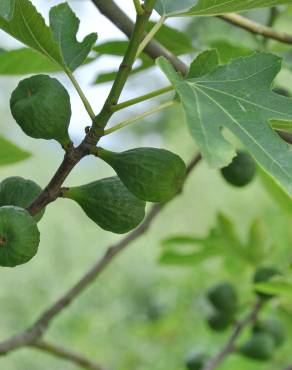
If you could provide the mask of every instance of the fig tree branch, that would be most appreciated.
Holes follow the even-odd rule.
[[[5,341],[0,343],[0,355],[5,355],[14,350],[27,346],[32,346],[40,341],[53,319],[78,298],[81,293],[96,280],[96,279],[103,271],[114,259],[118,255],[132,243],[146,233],[156,218],[170,201],[166,203],[154,205],[140,226],[127,235],[118,242],[107,249],[103,257],[97,261],[95,265],[75,284],[58,300],[42,313],[38,319],[27,329],[23,332]],[[186,180],[197,165],[201,159],[201,155],[196,155],[187,167],[187,173]]]
[[[287,44],[292,44],[292,35],[283,32],[277,31],[270,27],[260,24],[238,14],[234,13],[231,13],[223,15],[217,17],[235,26],[246,30],[247,31],[257,35],[260,35],[266,38],[271,39]]]
[[[96,363],[84,356],[70,350],[66,349],[62,347],[46,341],[41,340],[34,343],[31,347],[47,353],[54,356],[73,363],[85,369],[90,370],[106,370],[105,368]]]
[[[237,340],[245,328],[251,324],[256,321],[258,314],[263,306],[263,302],[261,300],[257,300],[253,306],[249,314],[242,320],[237,323],[231,335],[221,350],[216,356],[206,363],[202,370],[213,370],[217,368],[229,355],[235,351],[235,346]]]
[[[32,215],[36,214],[50,203],[57,199],[62,185],[76,165],[85,157],[90,154],[91,149],[96,146],[98,142],[104,133],[104,129],[113,114],[111,107],[117,103],[127,80],[131,72],[140,43],[144,34],[146,25],[153,10],[156,0],[147,0],[144,2],[143,15],[137,15],[136,20],[126,53],[121,64],[112,88],[100,113],[94,119],[91,128],[80,145],[76,148],[70,148],[68,149],[60,166],[47,186],[39,196],[27,209]],[[73,78],[72,82],[74,83],[75,79],[71,76]],[[89,115],[94,115],[92,111]],[[78,89],[78,85],[74,84]]]

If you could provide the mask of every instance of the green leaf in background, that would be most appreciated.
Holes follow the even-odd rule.
[[[237,268],[237,263],[250,265],[254,267],[263,262],[270,254],[271,249],[263,223],[260,219],[256,219],[252,222],[248,233],[246,242],[242,242],[236,232],[233,221],[220,212],[217,216],[216,224],[205,237],[199,237],[192,235],[175,235],[165,239],[160,243],[163,249],[160,257],[159,262],[163,264],[180,265],[194,265],[212,257],[221,257],[226,261],[226,265]]]
[[[174,54],[178,56],[189,53],[195,50],[190,37],[175,28],[163,25],[159,31],[155,34],[155,40],[159,42]],[[128,41],[113,40],[97,45],[92,49],[98,54],[97,57],[104,56],[106,55],[123,57],[127,49],[128,45]],[[140,64],[132,70],[132,75],[142,72],[151,67],[156,63],[146,54],[142,53],[139,58]],[[95,84],[98,84],[112,81],[116,78],[117,71],[112,71],[98,74],[95,80]],[[156,23],[149,22],[146,29],[149,32]]]
[[[37,52],[32,49],[26,48],[16,49],[18,50],[4,51],[0,52],[0,75],[15,75],[13,76],[40,73],[44,73],[57,72],[62,71],[63,68],[51,61],[41,54]]]
[[[29,153],[21,149],[17,146],[4,138],[0,135],[0,166],[12,164],[26,159],[30,157],[32,155]]]
[[[167,17],[184,16],[209,16],[233,12],[239,12],[248,10],[252,9],[276,6],[281,5],[287,5],[292,4],[292,0],[197,0],[199,1],[191,0],[184,0],[180,1],[174,0],[158,0],[155,8],[159,14]]]
[[[292,100],[274,93],[270,89],[271,84],[281,68],[281,59],[275,55],[263,53],[256,53],[250,56],[233,60],[230,64],[219,67],[211,73],[202,77],[191,79],[183,79],[165,58],[158,58],[158,64],[174,86],[181,99],[191,133],[195,139],[204,157],[212,167],[224,167],[230,162],[235,153],[233,147],[222,135],[221,128],[224,127],[231,131],[246,147],[254,158],[288,193],[292,196],[292,151],[290,145],[283,141],[279,136],[269,125],[270,120],[292,121]]]
[[[196,78],[212,72],[217,67],[219,63],[218,56],[216,50],[206,50],[198,55],[198,57],[191,63],[189,71],[187,78]]]
[[[226,64],[232,60],[237,58],[242,57],[248,56],[254,53],[254,50],[248,48],[241,45],[236,45],[226,40],[214,40],[209,43],[209,46],[217,50],[217,51],[219,58],[221,64]]]
[[[266,294],[281,295],[291,297],[292,291],[292,286],[291,282],[283,280],[279,280],[281,281],[271,281],[255,284],[255,286],[256,290]]]
[[[260,168],[258,168],[258,174],[262,183],[264,187],[268,193],[277,203],[285,212],[292,214],[292,203],[290,197],[283,190],[274,180],[272,177]]]
[[[63,67],[64,63],[57,44],[54,39],[52,32],[45,22],[43,18],[29,0],[7,0],[0,6],[0,28],[19,41],[44,55],[53,62],[54,62]]]
[[[84,62],[96,41],[97,39],[97,33],[88,34],[80,44],[77,40],[76,37],[79,27],[80,22],[67,3],[63,3],[53,7],[50,11],[50,23],[55,39],[59,46],[66,66],[69,70],[73,71]]]

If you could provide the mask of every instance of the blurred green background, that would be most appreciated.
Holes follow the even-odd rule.
[[[254,268],[239,262],[235,268],[221,257],[209,258],[199,264],[186,267],[161,265],[157,262],[161,253],[160,240],[174,234],[206,235],[215,224],[218,212],[222,212],[233,220],[237,232],[242,240],[246,240],[249,227],[256,217],[263,223],[268,240],[274,247],[265,262],[276,266],[286,273],[292,260],[291,212],[280,204],[263,185],[259,177],[245,189],[236,189],[225,183],[218,171],[212,170],[202,162],[191,175],[181,196],[177,198],[162,212],[149,232],[124,252],[77,301],[54,320],[46,336],[50,340],[89,356],[110,369],[127,370],[184,370],[184,357],[193,350],[201,350],[214,355],[221,347],[229,333],[215,334],[208,328],[205,319],[208,308],[205,296],[206,290],[218,281],[227,280],[237,285],[243,314],[254,300],[251,281]],[[46,215],[40,223],[41,241],[39,253],[29,264],[13,269],[0,269],[0,341],[17,333],[33,322],[44,309],[64,293],[104,252],[108,246],[121,238],[103,231],[87,218],[76,204],[61,199],[47,207]],[[0,167],[0,180],[16,175],[31,179],[45,186],[63,157],[58,144],[30,139],[23,134],[12,120],[9,109],[9,97],[19,78],[0,77],[0,133],[33,154],[31,158],[15,165]],[[196,153],[195,144],[189,135],[181,112],[174,108],[166,112],[113,135],[104,142],[105,146],[121,150],[141,146],[164,147],[181,155],[187,163]],[[233,355],[219,368],[223,370],[241,370],[282,369],[291,362],[292,328],[292,298],[285,296],[271,302],[264,310],[263,316],[274,313],[284,321],[288,338],[270,363],[259,363]],[[175,26],[181,29],[188,27],[188,33],[197,48],[207,47],[218,38],[260,49],[262,40],[240,30],[236,30],[216,19],[202,20],[186,24],[179,20]],[[79,367],[32,349],[22,349],[0,359],[0,368],[4,370],[73,370]],[[89,157],[76,168],[67,181],[66,185],[77,185],[112,175],[113,171],[102,162]],[[130,79],[124,98],[164,85],[165,81],[153,69]],[[105,99],[109,84],[94,88],[88,84],[107,60],[102,60],[81,70],[79,75],[93,101],[95,94]],[[84,129],[88,123],[80,116],[73,121],[72,134],[77,143]],[[292,82],[291,72],[287,66],[278,79],[278,85],[291,90]],[[291,10],[286,10],[276,26],[280,29],[291,29]],[[76,2],[71,2],[80,17],[90,17],[91,6],[83,8]],[[289,56],[289,47],[270,42],[269,48]],[[250,13],[253,18],[264,22],[268,16],[266,10]],[[146,108],[141,106],[126,113],[127,117]],[[111,59],[112,65],[117,67],[119,59]],[[33,3],[48,6],[40,0]],[[57,75],[63,82],[65,77]],[[10,45],[7,38],[5,46]]]

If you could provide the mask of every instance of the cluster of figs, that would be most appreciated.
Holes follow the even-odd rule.
[[[103,179],[88,184],[75,187],[62,189],[62,197],[71,199],[79,204],[89,218],[103,229],[112,232],[120,234],[129,232],[140,224],[145,215],[146,202],[165,202],[172,198],[181,188],[186,175],[186,165],[180,157],[164,149],[148,148],[138,148],[118,153],[99,148],[96,155],[110,165],[118,175]],[[63,85],[56,79],[46,75],[38,75],[22,80],[12,94],[10,104],[12,115],[24,133],[31,137],[58,141],[65,150],[72,144],[68,132],[71,116],[71,107],[69,94]],[[3,181],[0,185],[0,266],[11,267],[28,262],[37,252],[40,240],[40,236],[37,223],[43,215],[44,210],[34,217],[25,209],[41,194],[42,190],[35,182],[18,177],[12,177]]]
[[[263,318],[258,317],[252,324],[249,338],[235,348],[236,353],[249,359],[260,362],[267,361],[273,358],[275,350],[283,344],[285,339],[285,329],[283,323],[276,317],[272,316]],[[222,282],[214,286],[208,291],[206,295],[210,308],[211,312],[206,320],[209,328],[215,332],[223,332],[236,324],[239,308],[239,301],[237,292],[234,286],[228,282]],[[210,358],[206,353],[198,351],[193,351],[186,357],[186,368],[189,370],[202,370]],[[253,278],[253,284],[269,281],[274,275],[279,275],[279,271],[272,267],[259,267],[256,271]],[[263,303],[274,297],[273,295],[256,291],[258,298]]]

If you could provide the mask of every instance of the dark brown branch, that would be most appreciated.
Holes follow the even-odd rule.
[[[206,363],[202,370],[213,370],[217,368],[226,358],[228,356],[235,351],[235,347],[237,339],[245,328],[249,325],[256,321],[258,314],[261,309],[263,305],[262,301],[258,300],[254,305],[250,313],[241,321],[237,323],[232,334],[220,352],[216,356]]]
[[[4,355],[12,351],[24,346],[32,345],[39,341],[50,324],[55,317],[75,300],[100,274],[113,260],[119,254],[132,243],[146,233],[153,222],[168,203],[154,205],[141,225],[118,242],[112,246],[109,247],[104,255],[81,279],[47,310],[46,310],[32,326],[23,332],[1,343],[0,344],[0,355]],[[192,171],[201,160],[201,156],[198,155],[188,164],[186,180]]]
[[[260,24],[238,14],[234,13],[231,13],[223,15],[217,17],[237,27],[239,27],[247,31],[257,35],[260,35],[268,39],[272,39],[286,44],[292,44],[292,35],[283,32],[277,31],[270,27]]]
[[[39,341],[35,343],[34,343],[31,347],[47,353],[62,359],[73,363],[76,364],[81,367],[88,370],[106,370],[105,368],[96,363],[84,356],[70,350],[64,348],[60,346],[50,343],[46,341]]]

